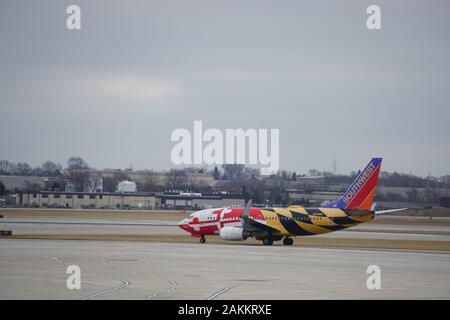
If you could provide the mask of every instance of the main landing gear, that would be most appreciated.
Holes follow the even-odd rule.
[[[263,241],[263,245],[273,245],[273,239],[269,238],[264,238]]]
[[[202,233],[202,235],[200,235],[200,241],[199,239],[200,243],[205,243],[206,241],[205,237]]]
[[[283,244],[287,246],[293,245],[293,240],[294,239],[290,238],[287,237],[283,239]]]

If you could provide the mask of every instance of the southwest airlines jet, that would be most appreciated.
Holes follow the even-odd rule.
[[[202,210],[191,214],[185,219],[179,222],[179,227],[188,232],[193,236],[200,238],[201,243],[205,243],[205,236],[219,236],[225,240],[238,241],[253,237],[262,241],[264,245],[272,245],[274,241],[283,240],[283,245],[293,245],[292,237],[322,234],[345,229],[372,220],[376,215],[405,209],[400,209],[380,211],[374,211],[373,201],[380,171],[382,158],[373,158],[366,167],[358,176],[342,197],[338,200],[316,208],[306,208],[299,206],[292,206],[285,208],[252,208],[252,200],[248,202],[245,208],[222,208]]]

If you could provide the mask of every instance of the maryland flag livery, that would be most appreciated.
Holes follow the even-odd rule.
[[[345,229],[373,219],[375,215],[404,209],[391,210],[375,212],[371,210],[382,162],[382,158],[373,158],[366,167],[358,176],[342,197],[338,200],[316,208],[306,208],[299,206],[292,206],[285,208],[253,208],[251,199],[245,208],[222,208],[202,210],[191,214],[179,223],[180,228],[190,233],[195,237],[199,237],[201,243],[205,243],[205,236],[210,235],[220,236],[223,240],[245,240],[251,236],[261,241],[266,245],[270,245],[282,239],[285,245],[293,245],[293,236],[307,236],[327,233]]]

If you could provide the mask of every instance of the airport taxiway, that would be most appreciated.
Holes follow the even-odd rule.
[[[325,248],[242,245],[125,242],[117,241],[77,241],[0,239],[0,299],[326,299],[450,299],[450,254],[442,252],[420,252]],[[78,265],[81,269],[81,290],[67,290],[66,285],[66,270],[69,265]],[[365,284],[369,276],[366,272],[369,265],[378,265],[381,269],[381,290],[369,290]]]
[[[158,235],[186,235],[186,232],[179,228],[176,221],[166,220],[127,220],[83,219],[39,218],[4,218],[0,220],[0,230],[12,230],[14,234],[40,235],[45,234],[53,235],[76,234],[93,234],[106,235],[110,234],[119,235],[143,235],[147,234]],[[381,224],[374,221],[369,223],[359,225],[355,227],[342,231],[315,236],[317,238],[335,238],[368,239],[412,240],[450,241],[450,227],[445,223],[444,225],[408,224]],[[447,218],[441,218],[445,221],[450,220]]]

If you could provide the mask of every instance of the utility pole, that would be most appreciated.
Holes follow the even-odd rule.
[[[415,195],[413,191],[412,182],[412,170],[410,170],[409,184],[410,192],[411,196],[410,201],[415,202],[417,201],[417,197]]]
[[[427,197],[428,202],[432,202],[431,199],[431,188],[430,184],[431,176],[431,172],[429,169],[428,173],[426,185]]]
[[[409,181],[410,187],[411,192],[412,190],[412,170],[410,170],[410,183]]]

